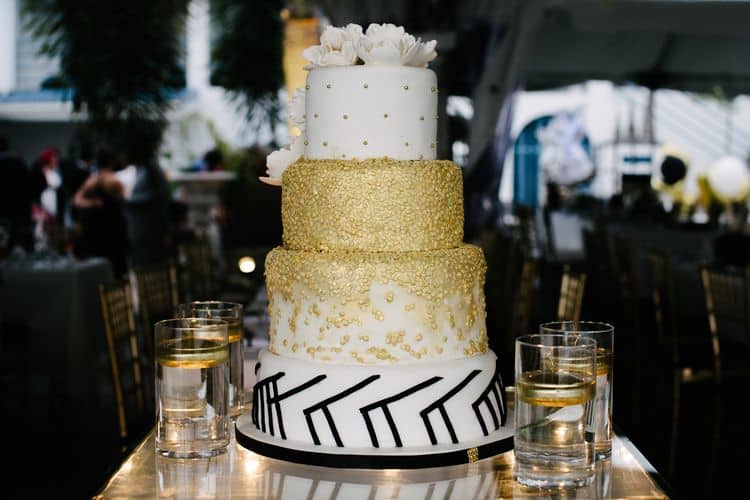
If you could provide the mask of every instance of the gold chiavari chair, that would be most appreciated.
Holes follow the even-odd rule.
[[[182,291],[180,299],[184,301],[195,300],[206,300],[214,297],[215,289],[213,275],[213,264],[210,246],[207,240],[200,239],[195,241],[180,244],[178,248],[178,255],[180,270],[180,285]]]
[[[672,384],[673,395],[670,446],[668,464],[669,474],[673,475],[676,469],[677,449],[682,392],[683,385],[714,381],[714,373],[712,368],[701,365],[701,359],[695,357],[707,343],[702,343],[700,338],[681,336],[678,321],[678,306],[670,255],[662,250],[650,250],[647,255],[647,259],[651,280],[650,292],[656,330],[657,345],[668,348],[671,356]],[[714,425],[718,425],[718,421],[714,413]],[[715,400],[714,410],[719,409]]]
[[[625,322],[631,332],[639,332],[639,318],[638,295],[636,279],[636,256],[633,247],[631,238],[623,234],[616,234],[614,237],[614,253],[616,264],[616,272],[621,294],[621,301]]]
[[[536,276],[536,262],[532,259],[526,258],[523,263],[518,289],[518,293],[516,301],[515,316],[514,322],[516,330],[516,336],[527,334],[532,310],[534,283]]]
[[[701,265],[700,272],[704,290],[713,359],[713,374],[717,385],[724,377],[750,375],[750,358],[748,351],[750,336],[750,266],[738,272],[710,268],[706,265]],[[730,332],[731,328],[743,332],[743,340],[720,334]]]
[[[136,326],[130,285],[126,282],[118,282],[99,286],[98,289],[109,360],[111,367],[116,408],[117,425],[123,452],[129,448],[131,436],[136,436],[142,431],[141,424],[145,423],[145,419],[148,414],[148,397],[144,383],[141,353]]]
[[[565,265],[562,274],[560,292],[557,311],[557,317],[559,321],[576,321],[580,320],[581,311],[586,281],[586,273],[582,272],[572,272],[570,265]]]
[[[153,325],[158,321],[173,317],[175,308],[179,303],[177,273],[176,265],[171,261],[166,264],[140,268],[136,268],[133,273],[138,300],[138,305],[141,327],[146,339],[145,345],[146,355],[153,361]]]

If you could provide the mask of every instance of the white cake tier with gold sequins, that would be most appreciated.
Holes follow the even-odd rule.
[[[404,161],[381,158],[361,160],[298,160],[283,173],[282,215],[285,248],[297,250],[343,250],[377,252],[388,251],[419,251],[459,247],[463,238],[463,200],[462,175],[459,167],[451,161],[423,160]]]
[[[437,81],[434,72],[428,69],[403,66],[356,66],[316,68],[308,72],[305,105],[305,145],[304,156],[308,158],[334,158],[353,159],[388,157],[398,159],[434,159],[436,155],[437,107]]]
[[[422,252],[321,252],[297,251],[277,248],[270,252],[266,261],[266,279],[271,320],[269,350],[280,355],[329,363],[366,364],[389,364],[462,358],[486,352],[485,303],[483,289],[486,265],[480,248],[470,245],[462,245],[457,248]]]

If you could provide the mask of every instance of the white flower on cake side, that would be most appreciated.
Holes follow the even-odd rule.
[[[290,103],[289,110],[289,119],[300,129],[301,133],[292,139],[291,143],[285,147],[269,154],[266,159],[267,173],[267,177],[260,177],[261,181],[267,184],[280,186],[283,172],[293,163],[303,155],[304,151],[305,108],[305,89],[299,86],[295,91]]]
[[[425,43],[406,32],[403,27],[390,24],[371,24],[357,46],[357,53],[360,59],[367,65],[402,65],[418,67],[426,67],[437,55],[435,49],[437,42],[433,40]]]
[[[303,52],[303,57],[311,63],[304,67],[309,70],[317,67],[334,66],[344,66],[357,64],[357,47],[363,35],[361,26],[354,24],[350,24],[343,28],[338,28],[330,26],[325,29],[320,39],[322,45],[316,45],[306,48]]]

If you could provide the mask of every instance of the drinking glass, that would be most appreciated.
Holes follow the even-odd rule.
[[[590,485],[595,477],[595,461],[594,438],[592,430],[593,401],[596,390],[596,340],[581,336],[540,334],[523,336],[516,339],[515,362],[515,394],[514,477],[522,485],[537,488],[572,488]]]
[[[228,361],[229,355],[227,322],[217,319],[193,318],[162,320],[155,325],[155,357],[156,369],[155,386],[156,408],[156,449],[159,454],[170,457],[185,458],[210,457],[225,452],[230,439],[228,411]]]
[[[612,448],[612,437],[613,379],[614,327],[608,323],[581,321],[561,321],[541,324],[539,334],[568,334],[579,335],[592,338],[597,342],[597,386],[594,407],[594,425],[596,454],[599,459],[610,457]]]
[[[231,418],[235,418],[243,412],[246,404],[244,400],[244,377],[243,318],[244,305],[238,303],[219,301],[196,301],[178,305],[177,310],[177,317],[197,317],[222,319],[228,323],[229,355],[229,414]]]

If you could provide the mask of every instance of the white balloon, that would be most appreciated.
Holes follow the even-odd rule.
[[[710,187],[716,195],[728,201],[740,201],[747,196],[750,185],[750,175],[747,164],[739,158],[732,156],[726,156],[716,161],[710,168],[707,174],[707,180]]]

